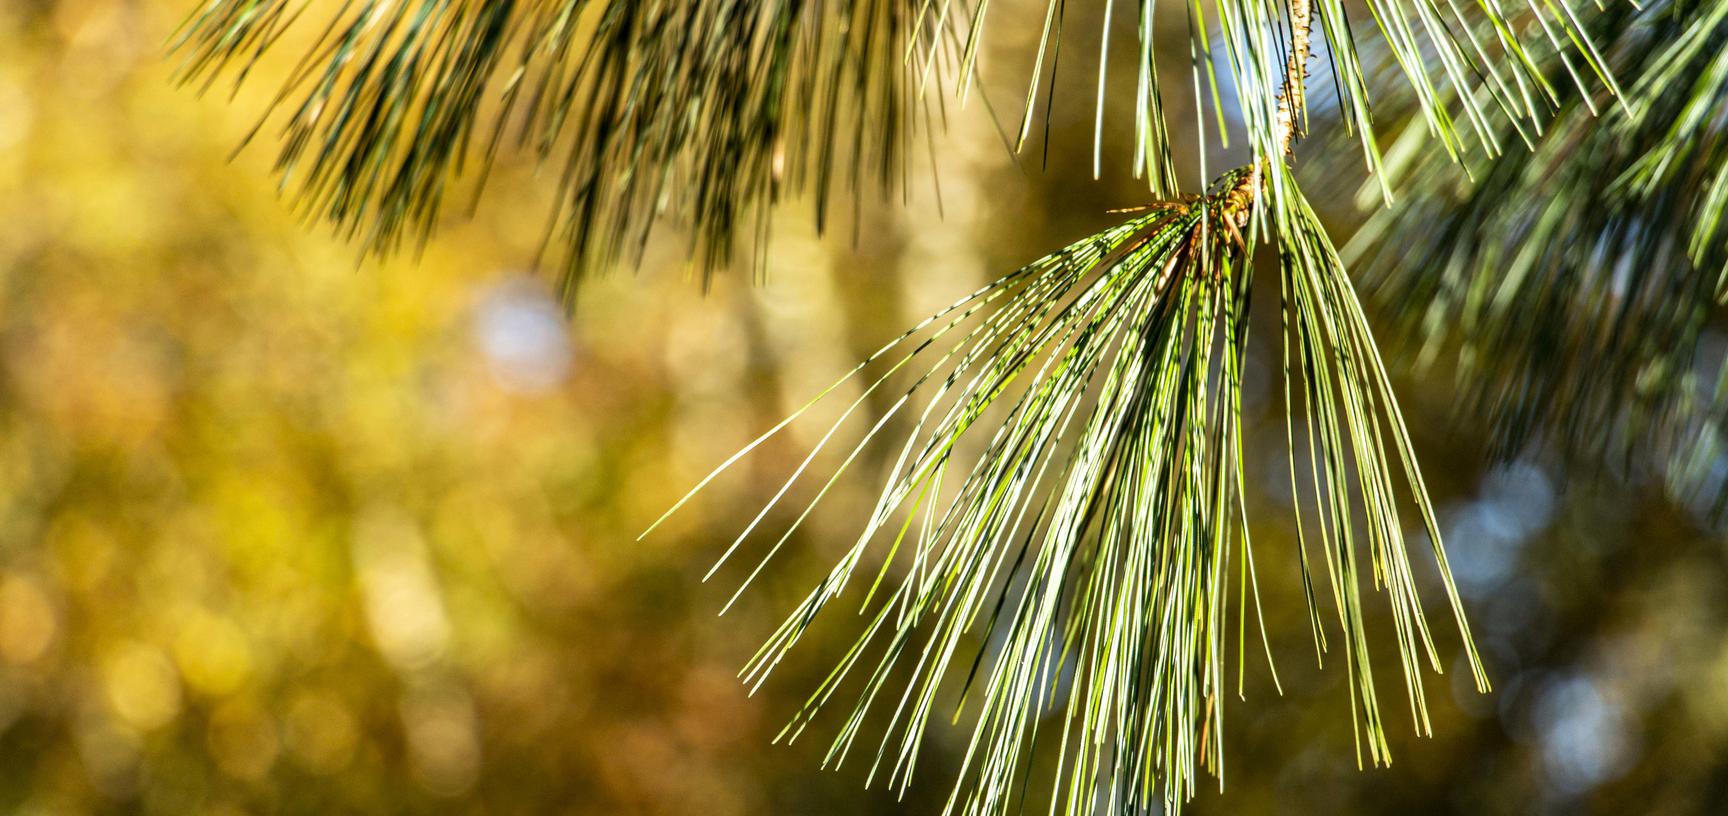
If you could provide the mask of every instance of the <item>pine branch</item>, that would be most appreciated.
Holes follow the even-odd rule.
[[[668,516],[738,460],[853,379],[876,373],[721,558],[710,577],[739,553],[866,400],[912,377],[748,572],[741,595],[850,467],[918,397],[924,400],[863,529],[827,577],[798,604],[741,673],[752,689],[760,686],[826,607],[868,571],[867,553],[886,547],[862,603],[869,625],[779,736],[796,740],[851,682],[860,687],[825,758],[834,767],[857,755],[904,792],[947,678],[965,675],[952,719],[973,708],[977,717],[946,812],[993,815],[1024,806],[1033,752],[1056,750],[1052,813],[1175,811],[1194,794],[1202,770],[1222,777],[1228,646],[1234,626],[1237,694],[1242,694],[1251,615],[1270,661],[1245,508],[1241,386],[1256,235],[1275,230],[1280,272],[1291,480],[1299,509],[1307,500],[1297,469],[1312,471],[1313,518],[1297,517],[1299,560],[1317,652],[1329,649],[1323,596],[1329,589],[1350,682],[1358,761],[1389,762],[1389,743],[1371,662],[1362,585],[1365,571],[1386,591],[1412,719],[1419,733],[1430,731],[1422,668],[1442,669],[1419,598],[1398,506],[1401,492],[1416,504],[1479,688],[1487,688],[1397,402],[1342,264],[1281,159],[1228,172],[1205,196],[1170,201],[1032,264],[964,298],[893,341],[699,483]],[[1311,6],[1298,0],[1290,5],[1291,49],[1280,105],[1282,156],[1295,140],[1303,101]],[[871,711],[887,712],[887,730],[872,750],[860,735]],[[1298,415],[1309,456],[1298,463]],[[967,636],[982,619],[987,633],[975,643]]]
[[[1259,198],[1269,193],[1275,194],[1279,191],[1268,187],[1267,178],[1282,176],[1268,172],[1267,168],[1275,162],[1281,169],[1291,154],[1298,135],[1298,120],[1306,116],[1305,89],[1311,52],[1313,19],[1312,0],[1289,0],[1289,11],[1291,43],[1281,90],[1276,101],[1271,142],[1276,148],[1272,154],[1254,162],[1247,173],[1226,192],[1225,205],[1228,216],[1239,230],[1247,228],[1252,208],[1256,208]]]
[[[235,64],[238,83],[302,16],[323,17],[324,27],[276,97],[283,119],[277,171],[309,216],[334,223],[372,249],[385,252],[430,233],[442,217],[452,178],[478,157],[476,194],[500,149],[512,146],[563,166],[549,237],[564,243],[565,282],[572,285],[584,271],[641,255],[655,219],[666,215],[694,228],[690,252],[705,272],[731,262],[739,238],[766,232],[771,206],[786,195],[813,195],[819,226],[828,219],[835,190],[898,189],[921,112],[908,96],[907,49],[928,49],[933,64],[943,52],[939,40],[917,38],[911,0],[704,2],[676,0],[205,0],[174,39],[185,79],[212,83],[222,67]]]
[[[1634,78],[1626,110],[1596,116],[1588,98],[1574,97],[1557,114],[1547,137],[1533,150],[1479,166],[1474,184],[1422,148],[1421,134],[1406,135],[1397,151],[1416,159],[1398,173],[1411,193],[1373,217],[1351,246],[1370,271],[1376,299],[1430,359],[1456,347],[1467,412],[1490,421],[1499,453],[1512,457],[1544,443],[1581,461],[1621,469],[1657,468],[1676,495],[1718,518],[1728,506],[1728,485],[1714,471],[1728,432],[1728,371],[1708,345],[1728,276],[1728,239],[1718,226],[1728,192],[1728,132],[1719,113],[1728,101],[1728,5],[1672,0],[1637,9],[1620,9],[1598,22],[1616,71]]]
[[[949,83],[963,101],[975,84],[990,3],[971,0],[204,0],[173,39],[185,79],[210,85],[229,66],[238,83],[298,24],[322,32],[311,40],[274,101],[280,122],[277,173],[308,217],[329,222],[376,252],[424,240],[443,218],[454,178],[471,169],[476,196],[500,150],[515,148],[562,167],[547,242],[559,246],[567,286],[587,271],[639,258],[661,218],[691,229],[689,253],[705,274],[732,262],[740,244],[761,245],[774,203],[799,194],[814,198],[818,228],[829,221],[836,191],[893,193],[906,185],[909,145],[925,127],[930,85]],[[1526,138],[1542,106],[1560,99],[1553,83],[1535,67],[1550,52],[1563,61],[1580,89],[1591,72],[1613,87],[1578,19],[1562,4],[1534,4],[1514,15],[1488,0],[1468,8],[1419,0],[1370,0],[1370,9],[1427,126],[1456,158],[1467,151],[1460,120],[1490,155],[1500,150],[1493,110]],[[1201,142],[1222,138],[1225,109],[1213,67],[1213,36],[1223,44],[1255,163],[1280,160],[1282,117],[1305,109],[1278,110],[1287,53],[1284,0],[1214,0],[1189,4],[1196,104],[1209,95],[1220,125],[1209,138],[1200,116]],[[1153,3],[1138,6],[1135,171],[1160,199],[1180,194],[1154,56]],[[1372,172],[1381,167],[1363,70],[1342,0],[1304,0],[1325,41],[1340,102]],[[1038,86],[1058,69],[1066,0],[1049,0],[1020,130],[1023,145],[1039,110]],[[1104,97],[1114,1],[1108,1],[1099,71],[1093,171],[1101,174]]]
[[[1194,793],[1201,770],[1221,775],[1227,641],[1235,624],[1238,695],[1244,686],[1250,592],[1257,584],[1244,507],[1241,378],[1255,247],[1270,243],[1279,255],[1290,475],[1311,471],[1314,514],[1295,520],[1311,628],[1323,655],[1333,614],[1342,633],[1360,760],[1389,761],[1385,722],[1370,661],[1363,582],[1385,589],[1413,724],[1428,732],[1423,665],[1441,670],[1411,565],[1399,503],[1416,505],[1479,688],[1486,688],[1404,422],[1345,270],[1289,169],[1292,150],[1307,123],[1307,65],[1323,36],[1344,114],[1372,171],[1380,169],[1364,75],[1342,0],[1213,0],[1215,32],[1199,0],[1189,6],[1195,94],[1223,114],[1209,43],[1222,42],[1252,159],[1191,198],[1180,194],[1153,58],[1152,2],[1140,2],[1135,168],[1160,202],[1127,222],[1022,268],[920,324],[842,379],[879,372],[721,558],[736,557],[865,400],[882,389],[899,394],[750,570],[746,587],[892,420],[923,402],[856,543],[770,638],[744,675],[758,685],[856,576],[877,540],[896,530],[863,602],[872,622],[782,735],[795,739],[852,677],[863,685],[828,754],[833,765],[851,756],[870,710],[890,712],[871,770],[905,789],[945,678],[958,675],[980,618],[1001,648],[976,647],[956,710],[978,713],[948,811],[1004,814],[1021,797],[1039,739],[1057,748],[1055,811],[1175,809]],[[835,184],[898,186],[904,143],[932,76],[950,75],[962,100],[975,82],[988,3],[959,0],[701,0],[356,0],[340,5],[280,97],[287,116],[279,168],[309,209],[386,249],[436,223],[448,178],[466,159],[483,111],[494,125],[480,152],[487,163],[507,138],[565,166],[555,232],[569,244],[568,276],[643,250],[655,219],[671,214],[695,229],[698,262],[724,264],[741,234],[764,234],[768,208],[784,194],[814,194],[820,225]],[[1615,86],[1579,21],[1564,4],[1534,4],[1514,16],[1483,0],[1469,14],[1423,0],[1370,0],[1369,6],[1424,125],[1458,159],[1471,130],[1485,154],[1499,153],[1503,126],[1528,142],[1542,107],[1562,97],[1540,66],[1557,59],[1579,90]],[[208,0],[179,41],[191,78],[254,61],[313,0]],[[1047,49],[1055,73],[1066,1],[1050,0],[1020,134],[1028,136]],[[1101,127],[1113,3],[1107,2],[1093,168],[1101,173]],[[1298,423],[1309,455],[1297,461]]]

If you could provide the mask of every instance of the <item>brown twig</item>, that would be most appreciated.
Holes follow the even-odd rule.
[[[1223,196],[1223,208],[1227,221],[1239,229],[1245,229],[1256,197],[1264,191],[1268,163],[1288,156],[1299,133],[1299,121],[1306,117],[1305,82],[1312,43],[1312,0],[1289,0],[1291,47],[1287,60],[1283,88],[1278,97],[1274,122],[1276,141],[1281,155],[1258,162]]]

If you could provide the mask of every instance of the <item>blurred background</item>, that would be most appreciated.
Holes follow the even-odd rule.
[[[818,769],[838,718],[789,746],[769,743],[856,632],[843,614],[818,627],[762,691],[748,698],[733,674],[847,543],[878,484],[867,468],[844,480],[734,611],[717,618],[737,576],[700,577],[821,433],[817,422],[776,438],[642,542],[635,536],[708,471],[901,329],[994,276],[1110,223],[1109,209],[1145,201],[1132,179],[1091,180],[1089,94],[1056,105],[1050,168],[1016,165],[978,105],[953,114],[939,145],[941,189],[914,189],[907,204],[866,202],[853,226],[819,238],[797,204],[780,214],[762,285],[724,274],[706,294],[682,263],[675,232],[643,267],[591,281],[571,319],[533,264],[553,179],[506,161],[475,218],[455,217],[421,254],[375,261],[296,215],[274,192],[268,143],[234,153],[275,87],[267,80],[202,95],[175,86],[162,46],[192,0],[8,0],[0,5],[0,812],[20,814],[482,813],[927,814],[939,812],[965,731],[937,724],[907,799],[863,787],[863,768]],[[1420,739],[1391,706],[1392,768],[1356,770],[1342,665],[1317,669],[1298,586],[1271,332],[1262,332],[1248,392],[1254,527],[1283,696],[1251,659],[1248,697],[1228,719],[1226,792],[1202,791],[1191,813],[1728,813],[1728,562],[1722,541],[1652,484],[1601,483],[1540,456],[1492,466],[1470,424],[1455,420],[1445,372],[1401,380],[1402,394],[1496,690],[1482,697],[1449,672],[1434,688],[1436,735]],[[992,95],[1017,102],[1038,19],[1003,7],[993,53]],[[1107,119],[1107,142],[1129,143],[1131,117]],[[1352,229],[1347,196],[1338,195],[1337,232]]]

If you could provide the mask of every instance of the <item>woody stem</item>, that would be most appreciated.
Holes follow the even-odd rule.
[[[1257,161],[1225,196],[1225,212],[1239,229],[1245,228],[1255,198],[1265,190],[1265,178],[1271,161],[1282,161],[1290,153],[1298,131],[1296,122],[1305,113],[1305,82],[1312,43],[1312,0],[1288,0],[1291,31],[1291,45],[1285,68],[1283,88],[1279,94],[1274,116],[1274,141],[1278,148],[1276,156],[1267,156],[1264,162]]]

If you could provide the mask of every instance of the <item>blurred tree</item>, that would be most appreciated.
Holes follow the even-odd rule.
[[[1242,164],[1213,178],[1200,156],[1197,192],[1184,193],[1156,53],[1159,19],[1149,1],[1134,7],[1133,170],[1153,199],[1120,223],[983,286],[890,342],[696,487],[837,394],[838,418],[720,559],[723,566],[758,529],[862,405],[876,417],[744,580],[749,585],[875,439],[906,430],[855,543],[745,667],[757,687],[830,602],[852,589],[868,616],[862,635],[780,735],[794,738],[855,674],[856,699],[827,757],[856,756],[904,792],[941,698],[977,711],[947,808],[964,813],[1005,813],[1023,803],[1034,775],[1049,781],[1053,812],[1174,810],[1194,794],[1201,770],[1222,775],[1225,696],[1243,691],[1251,636],[1271,654],[1248,532],[1243,399],[1256,251],[1268,246],[1276,258],[1289,480],[1303,590],[1315,649],[1345,660],[1359,762],[1388,763],[1390,748],[1373,668],[1362,584],[1385,592],[1409,711],[1419,733],[1431,728],[1423,672],[1442,669],[1407,543],[1428,544],[1477,691],[1488,685],[1400,406],[1343,262],[1292,167],[1312,110],[1311,64],[1327,68],[1336,115],[1385,198],[1408,156],[1427,172],[1392,216],[1426,228],[1444,212],[1431,254],[1455,257],[1442,283],[1395,299],[1497,342],[1529,332],[1522,346],[1471,353],[1515,368],[1487,396],[1520,441],[1537,420],[1640,439],[1643,412],[1619,424],[1627,400],[1647,400],[1661,419],[1694,402],[1690,368],[1711,294],[1697,268],[1719,263],[1717,214],[1727,189],[1717,138],[1722,4],[1673,1],[1584,20],[1564,4],[1368,2],[1380,39],[1360,51],[1344,0],[1218,0],[1187,5],[1195,125],[1202,144],[1239,130],[1250,149]],[[307,212],[382,252],[425,237],[442,218],[451,177],[512,143],[562,167],[547,242],[561,244],[567,297],[585,271],[643,254],[663,216],[691,228],[690,258],[707,274],[765,235],[771,205],[806,192],[824,229],[835,188],[903,190],[913,143],[940,125],[945,98],[976,95],[982,40],[1000,15],[988,2],[524,0],[211,0],[194,11],[175,39],[188,82],[247,76],[285,40],[300,58],[284,71],[277,173]],[[1067,0],[1046,3],[1015,147],[1024,148],[1060,65]],[[1383,161],[1369,88],[1384,73],[1402,86],[1411,136]],[[1101,174],[1111,32],[1122,24],[1103,4],[1092,173]],[[1435,168],[1493,160],[1483,185],[1451,202]],[[1571,178],[1551,207],[1525,210],[1524,191]],[[1576,147],[1626,127],[1637,151]],[[889,723],[873,752],[858,740],[872,710]],[[1554,347],[1585,350],[1580,364],[1544,368]],[[1575,112],[1624,106],[1613,125]],[[1689,213],[1687,238],[1675,239],[1673,210]],[[429,634],[403,622],[404,650]],[[1631,96],[1612,77],[1636,72]],[[1521,140],[1531,158],[1501,156]]]

